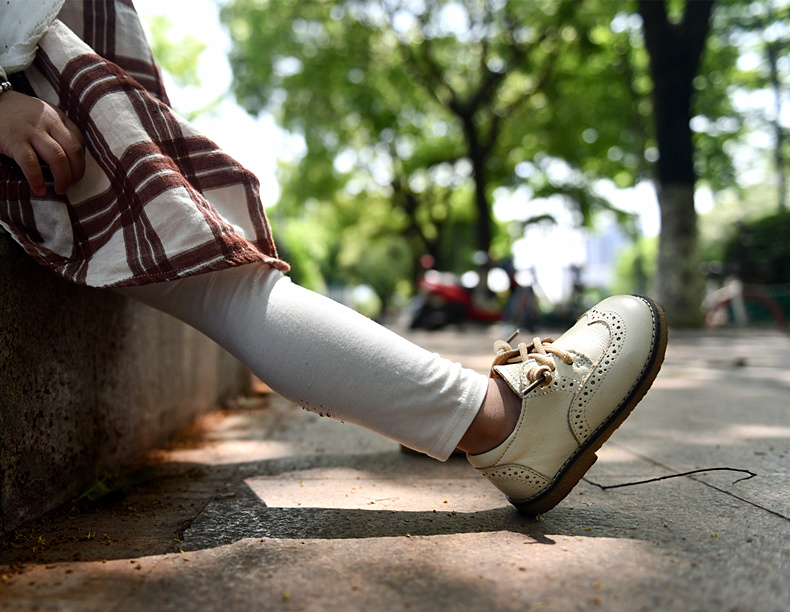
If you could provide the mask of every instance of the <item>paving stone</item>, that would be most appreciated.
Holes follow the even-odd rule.
[[[54,517],[42,539],[61,534],[49,549],[15,557],[10,544],[0,551],[0,610],[353,610],[730,610],[779,611],[790,606],[790,479],[787,467],[790,426],[785,400],[790,386],[790,340],[768,332],[743,333],[672,333],[667,362],[652,391],[602,451],[586,478],[558,507],[539,518],[522,517],[460,457],[443,463],[402,453],[397,444],[351,426],[316,417],[275,397],[209,416],[192,442],[159,451],[150,458],[154,472],[117,502],[96,506],[89,512]],[[490,330],[474,330],[465,335],[452,331],[418,336],[427,347],[480,364],[487,358]],[[718,471],[605,490],[599,487],[721,466],[752,470],[758,476],[735,483],[744,474]],[[115,529],[112,543],[68,540],[69,524],[82,532],[97,524]],[[34,531],[22,541],[35,547]]]

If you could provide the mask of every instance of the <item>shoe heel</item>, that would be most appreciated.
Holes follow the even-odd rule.
[[[569,465],[562,471],[554,485],[549,487],[545,494],[528,500],[519,501],[508,498],[520,513],[531,516],[535,516],[547,512],[565,498],[597,460],[597,454],[590,448],[586,453],[579,455],[573,463]]]

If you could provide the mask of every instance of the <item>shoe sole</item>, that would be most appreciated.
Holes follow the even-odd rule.
[[[668,335],[666,318],[662,307],[650,298],[643,296],[635,296],[645,301],[651,309],[655,323],[652,350],[641,377],[628,394],[584,444],[580,446],[557,473],[549,486],[533,497],[523,500],[508,499],[521,513],[534,516],[547,512],[565,498],[597,460],[596,453],[612,434],[625,420],[651,387],[662,365],[666,351]]]

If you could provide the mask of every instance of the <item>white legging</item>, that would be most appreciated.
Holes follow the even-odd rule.
[[[258,377],[284,397],[312,411],[366,427],[438,459],[446,460],[468,428],[484,400],[488,382],[486,377],[417,346],[345,306],[296,285],[278,271],[264,264],[252,264],[168,282],[120,289],[123,294],[165,312],[200,330],[238,358]]]

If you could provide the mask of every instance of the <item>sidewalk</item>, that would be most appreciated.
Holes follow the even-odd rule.
[[[733,484],[745,474],[719,471],[606,491],[583,481],[562,504],[539,519],[524,519],[460,457],[442,463],[401,453],[398,445],[368,432],[305,412],[272,394],[243,401],[234,410],[214,412],[164,450],[156,451],[123,481],[108,482],[116,491],[97,503],[82,501],[23,529],[0,545],[0,610],[224,610],[698,610],[790,610],[790,339],[771,331],[747,333],[671,333],[667,361],[652,390],[603,450],[587,478],[598,484],[615,484],[712,467],[747,468],[759,476]],[[415,341],[483,371],[488,369],[493,330],[415,334]]]

